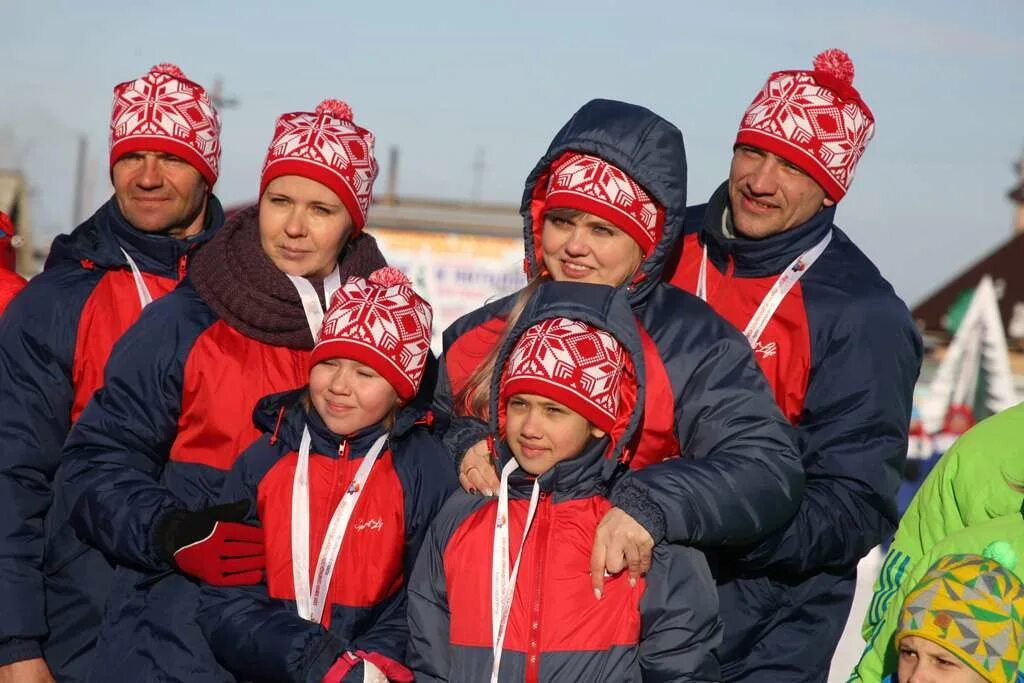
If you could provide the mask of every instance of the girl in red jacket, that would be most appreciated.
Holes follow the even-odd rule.
[[[544,283],[530,301],[498,356],[500,385],[492,384],[491,427],[503,437],[496,445],[501,476],[496,499],[457,491],[439,513],[423,546],[409,584],[410,662],[418,681],[566,682],[587,681],[720,681],[714,650],[722,638],[715,585],[702,553],[679,545],[657,544],[650,572],[633,582],[625,572],[606,580],[603,591],[594,591],[591,581],[591,545],[599,522],[612,505],[606,496],[610,477],[619,465],[625,466],[643,414],[645,383],[635,379],[642,369],[642,347],[628,303],[621,289],[574,283]]]
[[[352,277],[335,295],[312,354],[308,388],[267,397],[256,410],[255,420],[265,434],[239,457],[229,475],[220,500],[246,508],[247,520],[264,528],[267,578],[264,586],[203,588],[198,620],[218,660],[241,679],[284,681],[362,681],[365,671],[397,681],[413,680],[403,664],[408,633],[405,611],[405,582],[428,525],[457,481],[443,445],[429,432],[423,410],[407,404],[417,395],[429,351],[432,310],[397,269],[384,268],[365,279]]]

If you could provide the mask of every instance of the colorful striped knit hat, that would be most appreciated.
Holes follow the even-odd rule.
[[[905,600],[896,637],[897,647],[902,639],[909,636],[921,637],[946,649],[991,683],[1009,683],[1015,679],[1024,638],[1024,584],[1012,570],[1017,560],[1011,545],[1004,541],[997,541],[986,547],[982,555],[962,554],[945,556],[936,562]]]

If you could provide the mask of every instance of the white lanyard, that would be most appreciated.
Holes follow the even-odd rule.
[[[509,536],[508,481],[510,473],[518,468],[518,463],[512,458],[502,470],[494,530],[494,538],[492,554],[492,583],[491,587],[492,619],[493,665],[490,682],[497,683],[501,656],[523,550],[538,506],[540,490],[538,481],[534,479],[528,511],[521,541],[511,573],[509,571]]]
[[[317,342],[324,318],[325,310],[314,287],[306,278],[286,274],[298,293],[302,303],[314,344]],[[340,287],[340,273],[337,265],[332,272],[324,281],[324,292],[327,309],[329,307],[334,294]]]
[[[810,268],[825,250],[831,241],[832,233],[831,228],[823,239],[792,261],[779,276],[747,324],[744,334],[751,346],[756,346],[764,330],[779,306],[791,289]],[[708,248],[705,242],[695,295],[707,302],[707,287],[706,282],[708,255]]]
[[[291,528],[293,576],[298,614],[304,619],[317,623],[321,622],[331,579],[351,516],[364,488],[372,467],[383,448],[387,435],[381,435],[363,458],[352,482],[340,500],[331,518],[318,558],[312,588],[310,586],[309,561],[309,520],[310,516],[309,495],[309,455],[311,440],[309,430],[304,428],[293,482]]]
[[[153,299],[144,281],[140,270],[135,262],[125,249],[121,247],[121,251],[125,258],[133,274],[141,307],[143,310]]]

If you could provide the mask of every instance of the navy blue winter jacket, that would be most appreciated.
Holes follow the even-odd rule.
[[[612,502],[642,524],[656,539],[697,546],[744,545],[763,537],[784,524],[796,510],[804,482],[793,430],[779,410],[743,336],[696,297],[661,281],[666,257],[682,234],[686,192],[686,162],[682,136],[675,126],[645,108],[616,101],[594,100],[583,106],[559,132],[528,178],[522,201],[526,255],[531,277],[541,272],[540,235],[543,224],[538,197],[546,186],[550,165],[567,150],[597,155],[626,172],[665,209],[664,233],[631,282],[622,286],[643,339],[648,388],[642,430],[630,465],[637,469],[681,454],[658,468],[665,472],[663,488],[651,488],[639,469],[623,479],[610,495]],[[516,294],[489,304],[457,320],[444,334],[444,353],[434,405],[439,411],[463,413],[452,401],[468,376],[500,339]],[[487,425],[473,418],[455,418],[444,440],[456,457],[487,434]],[[670,501],[659,497],[666,490]]]
[[[858,560],[893,533],[897,519],[895,499],[905,457],[913,390],[921,366],[921,340],[907,308],[873,264],[834,223],[836,207],[826,207],[802,225],[758,241],[724,234],[722,227],[728,200],[724,184],[705,205],[692,208],[686,216],[686,232],[671,282],[694,292],[705,246],[708,252],[707,285],[709,305],[742,330],[779,274],[807,250],[831,234],[829,245],[784,299],[756,344],[757,357],[785,414],[797,428],[807,483],[800,509],[788,525],[759,544],[736,554],[722,554],[715,564],[727,636],[720,652],[727,681],[824,681],[852,604]],[[661,465],[639,474],[665,510],[675,504],[671,486],[666,486]]]
[[[71,427],[101,382],[103,369],[114,343],[140,314],[141,304],[136,284],[122,249],[134,259],[154,300],[175,288],[185,271],[189,252],[209,238],[225,220],[218,199],[210,195],[203,232],[186,240],[139,232],[126,221],[113,197],[75,231],[55,238],[44,273],[34,277],[0,319],[0,589],[0,665],[43,656],[59,681],[81,680],[88,666],[112,575],[110,560],[81,542],[67,524],[67,507],[60,488],[53,483],[62,466],[61,449]]]

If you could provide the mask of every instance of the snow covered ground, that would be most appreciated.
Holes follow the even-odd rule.
[[[857,586],[851,613],[839,645],[833,658],[828,683],[845,683],[860,657],[864,644],[860,634],[860,629],[872,596],[872,589],[882,563],[884,556],[880,548],[876,547],[858,564],[858,573]]]

